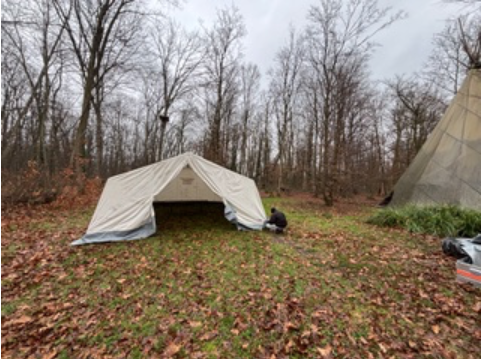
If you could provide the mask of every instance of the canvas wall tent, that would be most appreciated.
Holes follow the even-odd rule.
[[[409,203],[425,205],[440,204],[452,204],[467,208],[481,210],[481,69],[473,69],[469,73],[460,89],[441,120],[435,128],[411,164],[399,180],[394,188],[394,194],[390,204],[394,206],[402,205]]]
[[[156,232],[156,223],[153,202],[207,201],[224,203],[226,218],[237,225],[239,229],[261,229],[266,216],[258,190],[253,180],[224,168],[191,153],[181,155],[141,168],[109,178],[105,186],[86,233],[81,239],[74,241],[71,245],[139,239],[148,237]]]

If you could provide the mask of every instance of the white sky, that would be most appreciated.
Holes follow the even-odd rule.
[[[306,16],[310,5],[317,4],[317,0],[239,0],[235,1],[221,0],[186,0],[181,9],[174,11],[174,16],[187,27],[192,29],[199,26],[200,20],[208,27],[216,17],[216,9],[229,6],[233,3],[237,6],[243,16],[247,31],[247,35],[244,40],[244,51],[246,60],[257,64],[264,76],[272,65],[275,54],[285,43],[287,38],[290,23],[300,30],[304,28],[306,23]],[[381,45],[373,56],[371,64],[373,78],[380,80],[390,78],[397,74],[409,74],[421,70],[431,51],[433,35],[443,29],[445,19],[460,14],[459,6],[445,3],[441,0],[380,0],[379,5],[384,6],[390,6],[397,10],[405,10],[408,14],[408,18],[397,22],[376,36],[375,40]]]

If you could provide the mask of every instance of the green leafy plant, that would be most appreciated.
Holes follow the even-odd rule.
[[[438,206],[411,206],[384,209],[380,210],[368,219],[368,223],[384,227],[404,228],[411,232],[416,233],[430,234],[437,236],[456,236],[473,237],[481,232],[481,213],[474,210],[465,209],[455,206],[450,205]]]

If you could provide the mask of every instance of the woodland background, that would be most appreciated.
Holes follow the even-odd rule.
[[[219,9],[214,25],[189,32],[169,16],[169,10],[180,5],[174,0],[145,1],[123,0],[2,0],[2,72],[1,135],[2,203],[49,202],[68,192],[69,196],[88,191],[92,182],[98,186],[109,176],[190,151],[254,179],[262,190],[280,193],[293,190],[313,193],[330,206],[338,198],[359,194],[382,195],[387,193],[412,160],[442,115],[469,68],[481,65],[481,9],[479,0],[462,1],[466,13],[446,22],[445,29],[433,38],[435,47],[422,72],[375,82],[369,74],[369,60],[375,49],[375,34],[407,15],[388,8],[381,8],[375,0],[315,1],[306,15],[309,25],[303,29],[291,27],[289,36],[276,54],[271,70],[261,74],[258,65],[245,61],[243,42],[246,31],[243,16],[234,5]]]

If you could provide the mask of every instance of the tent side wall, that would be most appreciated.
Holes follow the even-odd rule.
[[[179,173],[186,164],[185,158],[175,158],[175,160],[171,159],[147,166],[119,175],[112,177],[107,181],[98,204],[86,233],[82,238],[71,243],[77,245],[113,241],[131,240],[145,238],[156,232],[155,215],[153,204],[155,194],[162,191]]]

